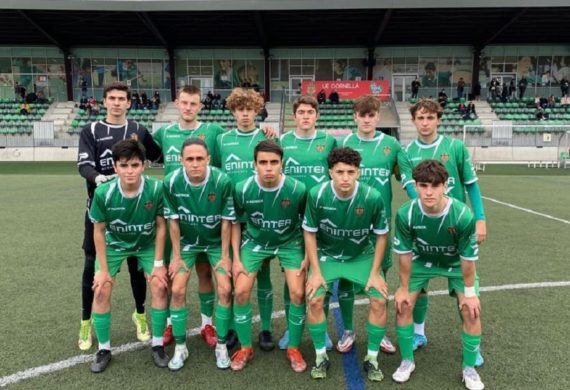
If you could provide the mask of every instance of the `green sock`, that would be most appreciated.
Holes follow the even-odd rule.
[[[410,325],[398,326],[396,327],[396,331],[401,354],[402,360],[407,360],[414,361],[413,344],[414,333],[414,329],[413,324],[408,324]]]
[[[427,314],[429,303],[427,294],[420,294],[417,299],[415,306],[413,310],[413,322],[417,324],[421,324],[425,322]]]
[[[232,316],[231,306],[224,306],[218,303],[215,310],[216,324],[216,331],[219,344],[220,343],[225,343],[229,327],[230,320],[231,314]]]
[[[170,309],[172,326],[173,334],[175,341],[177,345],[184,345],[186,341],[186,324],[188,316],[188,307],[183,307],[178,309],[172,308]]]
[[[200,310],[201,314],[202,314],[208,317],[212,317],[214,310],[215,294],[212,290],[212,292],[200,293],[199,291]]]
[[[372,356],[377,356],[378,352],[380,348],[380,344],[385,334],[386,330],[385,326],[381,326],[373,324],[368,321],[367,323],[368,343],[368,354]]]
[[[306,314],[306,305],[305,303],[298,305],[291,303],[288,320],[289,338],[289,342],[288,347],[293,348],[298,348],[300,344],[303,332]]]
[[[328,318],[330,307],[330,294],[326,293],[323,305],[324,315],[325,313],[325,318]]]
[[[353,331],[354,329],[353,323],[354,305],[354,288],[352,283],[341,278],[338,285],[338,301],[345,330]]]
[[[163,337],[164,330],[166,326],[166,322],[168,315],[168,310],[162,309],[151,308],[152,336],[155,337]]]
[[[105,313],[92,313],[93,326],[95,331],[96,336],[99,343],[100,344],[106,343],[110,341],[111,312],[109,311]]]
[[[244,305],[240,305],[234,304],[234,313],[235,325],[238,336],[240,342],[242,347],[252,347],[252,331],[251,327],[252,321],[252,306],[250,302]]]
[[[322,350],[326,348],[325,341],[325,336],[327,328],[327,324],[325,320],[321,322],[312,324],[308,323],[308,329],[309,333],[314,345],[315,350]]]
[[[285,314],[285,318],[287,321],[289,317],[290,303],[291,305],[289,289],[286,281],[285,279],[283,291],[283,297]]]
[[[273,296],[272,285],[270,275],[270,266],[263,265],[258,273],[257,280],[257,290],[258,306],[261,322],[261,331],[271,331],[271,317],[273,309]]]
[[[477,355],[479,352],[481,339],[481,335],[470,335],[464,332],[463,330],[462,335],[463,363],[463,367],[474,367],[476,362]]]

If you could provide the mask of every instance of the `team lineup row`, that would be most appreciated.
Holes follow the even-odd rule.
[[[158,366],[181,369],[188,354],[185,344],[187,310],[184,296],[191,266],[213,269],[218,293],[214,342],[218,367],[241,370],[252,357],[250,294],[258,272],[258,296],[268,259],[278,258],[285,273],[288,330],[279,344],[285,346],[293,371],[305,371],[306,364],[298,349],[306,316],[309,333],[315,345],[316,361],[310,375],[315,378],[324,378],[328,367],[325,308],[330,281],[339,280],[339,296],[343,282],[347,297],[343,314],[346,330],[336,348],[348,351],[355,340],[351,314],[355,291],[364,290],[371,297],[367,329],[369,341],[364,367],[370,380],[377,381],[383,377],[377,361],[378,350],[395,351],[385,334],[387,288],[383,276],[390,266],[391,175],[397,173],[412,200],[396,216],[394,250],[399,256],[401,277],[407,275],[396,293],[398,336],[403,361],[392,379],[405,383],[414,369],[413,349],[427,342],[414,308],[424,298],[429,280],[437,275],[449,278],[450,294],[456,295],[462,308],[464,364],[463,375],[467,388],[484,388],[474,367],[483,359],[479,354],[480,334],[478,284],[475,269],[478,242],[485,240],[485,219],[477,179],[464,144],[436,134],[442,107],[429,100],[419,102],[410,110],[420,138],[403,151],[395,138],[376,132],[380,104],[374,97],[363,97],[355,103],[355,119],[359,131],[343,140],[341,149],[334,138],[314,130],[319,106],[313,97],[300,97],[293,106],[297,129],[272,142],[266,141],[265,131],[256,128],[254,120],[262,99],[252,91],[235,89],[228,99],[228,106],[236,118],[237,129],[223,133],[218,126],[199,123],[200,91],[187,86],[178,93],[179,123],[159,129],[152,139],[146,130],[124,119],[129,92],[116,85],[106,90],[104,103],[109,106],[107,120],[86,126],[81,135],[78,165],[81,173],[87,180],[91,218],[95,223],[93,248],[88,248],[89,226],[86,219],[86,269],[89,261],[98,268],[91,287],[96,291],[91,314],[81,322],[80,349],[91,347],[91,316],[100,346],[91,370],[102,371],[110,361],[110,293],[114,274],[126,257],[143,268],[151,285],[153,359]],[[120,157],[113,145],[125,138],[136,138],[146,146],[147,157],[153,159],[162,152],[166,175],[163,184],[151,178],[141,178],[144,158]],[[163,331],[170,315],[176,346],[171,360],[165,355]],[[152,210],[163,215],[150,222],[132,221],[122,214],[131,207],[148,217]],[[241,348],[229,360],[228,351],[230,328],[237,330]],[[273,343],[269,326],[260,333],[260,347]],[[203,329],[211,325],[213,310],[205,314],[201,303]],[[138,302],[133,318],[141,335],[141,317]],[[464,204],[466,188],[476,216]],[[148,186],[154,200],[140,198]],[[168,304],[167,285],[171,282],[172,298]],[[415,168],[423,160],[430,160],[425,167]],[[112,248],[124,239],[128,244]],[[115,171],[119,180],[109,180]],[[161,263],[162,259],[170,259],[170,265]],[[127,180],[135,181],[126,189]]]

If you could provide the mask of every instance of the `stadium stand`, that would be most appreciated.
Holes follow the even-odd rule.
[[[7,135],[27,135],[32,133],[33,127],[33,122],[41,119],[49,106],[49,103],[29,103],[30,111],[27,115],[21,113],[22,111],[21,107],[22,103],[9,99],[0,99],[0,134]]]

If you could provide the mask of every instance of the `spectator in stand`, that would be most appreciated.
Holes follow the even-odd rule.
[[[457,84],[457,98],[461,100],[463,98],[465,85],[465,81],[464,81],[463,77],[460,77]]]
[[[161,99],[160,94],[158,91],[155,91],[153,97],[155,105],[154,109],[158,109],[161,103]]]
[[[540,107],[543,109],[545,109],[548,105],[548,98],[544,97],[540,97],[539,102]]]
[[[79,103],[79,108],[82,109],[86,109],[87,103],[88,105],[88,100],[86,96],[84,95],[82,95],[82,96]]]
[[[412,94],[411,97],[413,99],[417,99],[419,91],[419,89],[421,86],[421,84],[417,77],[417,75],[413,81],[412,80],[411,87]]]
[[[538,107],[536,112],[535,115],[538,120],[545,120],[547,119],[547,115],[546,115],[544,110],[542,107]]]
[[[569,95],[570,89],[570,82],[565,77],[560,80],[560,82],[561,96],[564,97]]]
[[[131,96],[131,106],[130,108],[134,110],[141,108],[141,101],[138,92],[133,92],[133,94]]]
[[[261,117],[261,121],[263,122],[268,117],[268,113],[266,107],[266,105],[264,104],[258,115]]]
[[[94,97],[91,97],[88,103],[91,111],[91,115],[97,116],[98,114],[99,116],[99,110],[98,103]]]
[[[209,91],[207,95],[205,97],[202,102],[206,110],[211,110],[212,108],[213,99],[213,95],[211,91]]]
[[[467,107],[467,110],[470,117],[476,117],[476,111],[475,104],[471,101],[470,101]]]
[[[473,87],[472,93],[475,100],[479,100],[480,98],[481,92],[481,88],[482,88],[480,83],[478,81]]]
[[[493,78],[490,83],[489,86],[489,92],[490,96],[494,98],[498,96],[498,94],[499,84],[496,78]]]
[[[554,108],[556,105],[556,100],[554,96],[555,95],[551,95],[548,99],[547,106],[549,108]]]
[[[44,91],[38,91],[37,96],[37,103],[49,103],[49,101],[45,96],[43,92]]]
[[[87,84],[86,80],[82,77],[81,78],[80,85],[82,94],[85,95],[87,94]]]
[[[329,98],[330,102],[333,104],[338,104],[339,102],[339,96],[335,89],[330,93]]]
[[[565,106],[570,105],[570,96],[567,95],[562,97],[560,102],[561,106]]]
[[[146,92],[143,91],[140,96],[141,100],[142,108],[145,109],[149,109],[150,107],[150,102],[146,93]]]
[[[505,82],[504,82],[502,87],[501,94],[501,99],[504,103],[505,102],[508,100],[509,96],[509,85]]]
[[[515,80],[514,78],[510,80],[509,87],[509,99],[513,99],[516,98],[516,89]]]
[[[20,106],[20,114],[22,115],[26,115],[26,116],[30,114],[31,112],[30,104],[26,102],[22,102]]]
[[[326,103],[326,94],[324,90],[325,89],[321,89],[317,96],[317,100],[319,104],[323,104]]]
[[[519,99],[523,99],[527,86],[528,83],[526,77],[523,76],[519,82],[518,84],[519,92]]]
[[[445,91],[445,89],[441,89],[441,90],[438,94],[438,102],[444,109],[447,104],[448,98],[448,97]]]
[[[465,115],[467,111],[467,107],[462,101],[458,106],[457,110],[460,114]]]

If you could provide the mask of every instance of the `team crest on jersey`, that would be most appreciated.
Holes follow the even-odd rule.
[[[319,144],[316,146],[316,150],[320,153],[324,151],[325,149],[325,145],[321,144]]]
[[[281,201],[281,204],[283,208],[288,208],[290,204],[290,200],[286,198]]]
[[[208,195],[208,199],[210,202],[214,202],[216,199],[216,194],[214,193],[209,193]]]
[[[447,228],[449,229],[448,230],[449,234],[454,236],[457,235],[457,231],[456,227],[452,226]]]
[[[206,136],[205,134],[201,134],[197,136],[199,137],[198,138],[203,141],[205,140]]]
[[[443,163],[447,163],[445,162],[449,161],[449,156],[450,158],[449,154],[445,153],[443,153],[440,157],[440,158]]]
[[[134,140],[138,141],[138,135],[136,133],[132,133],[131,135],[130,133],[130,138]]]
[[[389,147],[384,147],[383,151],[386,156],[390,155],[391,151],[391,148]]]
[[[145,209],[150,210],[153,206],[153,205],[152,201],[147,201],[144,205]]]
[[[359,207],[355,208],[355,211],[358,216],[362,216],[363,215],[365,210],[364,207]]]

